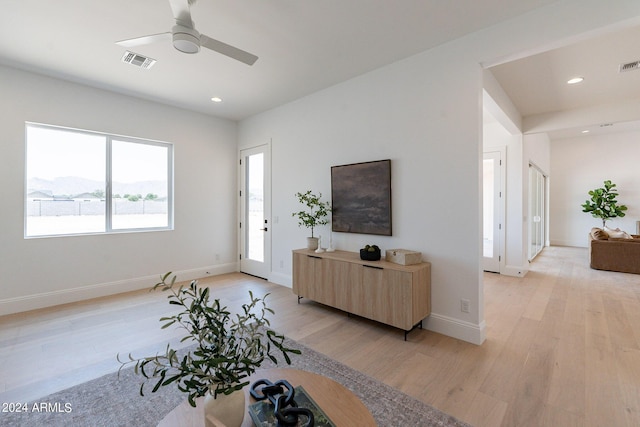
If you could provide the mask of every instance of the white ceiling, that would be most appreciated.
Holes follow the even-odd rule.
[[[0,63],[222,117],[238,120],[269,109],[440,44],[551,3],[555,0],[292,0],[198,0],[191,8],[192,17],[199,32],[260,56],[252,67],[207,50],[194,55],[179,53],[168,42],[143,46],[131,50],[158,60],[152,69],[144,70],[119,61],[126,50],[114,43],[120,40],[168,31],[175,23],[168,0],[3,0],[0,18]],[[222,103],[214,104],[209,100],[213,96],[224,98]]]
[[[619,73],[619,65],[640,60],[640,27],[635,26],[621,29],[576,43],[490,68],[491,71],[523,117],[590,109],[595,110],[604,106],[627,105],[638,105],[640,101],[640,69]],[[584,130],[589,130],[589,135],[623,131],[640,130],[640,122],[615,122],[599,120],[597,116],[585,122],[583,126],[557,129],[550,133],[553,139],[579,136]],[[575,76],[584,76],[584,82],[574,85],[568,85],[566,81]]]
[[[394,2],[386,0],[199,0],[190,8],[196,28],[202,33],[258,55],[258,60],[252,67],[205,49],[194,55],[179,53],[168,42],[141,46],[129,50],[158,60],[153,68],[146,70],[120,62],[126,49],[115,44],[119,40],[169,31],[174,22],[168,0],[2,0],[3,12],[0,16],[0,63],[216,116],[238,120],[296,99],[437,45],[551,3],[556,0],[405,0]],[[640,28],[632,28],[493,67],[492,71],[524,117],[640,98],[640,70],[619,75],[618,64],[640,59]],[[575,74],[585,76],[584,84],[568,87],[564,81]],[[555,130],[554,137],[576,135],[581,129]],[[593,131],[612,131],[623,126],[602,128],[595,122]],[[214,95],[224,99],[219,105],[209,101]]]

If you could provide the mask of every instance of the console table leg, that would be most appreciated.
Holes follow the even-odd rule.
[[[418,327],[421,329],[423,328],[423,320],[421,320],[421,321],[412,327],[411,329],[407,330],[404,331],[404,341],[407,341],[407,337],[408,333],[412,331]]]

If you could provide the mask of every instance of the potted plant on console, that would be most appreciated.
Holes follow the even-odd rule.
[[[309,190],[304,193],[296,193],[299,202],[304,205],[308,209],[295,212],[291,216],[298,217],[298,226],[304,226],[311,229],[311,237],[307,237],[307,248],[310,250],[318,249],[318,238],[314,236],[314,227],[328,224],[328,215],[331,210],[329,202],[321,202],[322,194],[315,195]]]
[[[175,324],[188,332],[181,341],[194,341],[195,345],[182,351],[175,350],[168,344],[164,353],[142,358],[134,358],[130,353],[124,362],[118,354],[118,360],[121,364],[119,372],[126,366],[133,364],[135,373],[140,374],[145,378],[140,388],[140,394],[144,395],[144,386],[151,378],[157,381],[151,392],[156,392],[160,387],[175,384],[181,392],[187,393],[189,405],[196,407],[196,398],[204,396],[205,426],[216,425],[208,419],[211,415],[220,422],[229,427],[242,425],[246,405],[242,388],[249,384],[247,380],[267,357],[277,364],[273,349],[278,349],[283,355],[287,363],[292,363],[288,354],[300,354],[300,350],[284,347],[284,337],[267,328],[269,324],[266,314],[275,312],[265,304],[266,295],[262,298],[255,297],[249,290],[250,302],[242,305],[242,312],[233,316],[226,306],[222,306],[219,299],[209,302],[210,290],[206,287],[199,287],[195,280],[187,286],[174,287],[176,276],[169,280],[170,273],[166,273],[152,289],[168,292],[169,305],[180,307],[181,311],[177,314],[160,318],[163,329]]]

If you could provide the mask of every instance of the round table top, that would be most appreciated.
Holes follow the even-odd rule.
[[[293,387],[302,386],[309,395],[333,422],[338,426],[346,425],[371,426],[376,426],[375,420],[364,404],[349,390],[335,381],[321,375],[305,371],[288,368],[273,368],[258,371],[248,379],[252,383],[260,379],[266,379],[273,382],[283,379],[288,381]],[[191,407],[186,400],[166,416],[157,426],[161,427],[170,427],[179,426],[199,427],[204,426],[204,416],[203,401],[199,398],[196,408]],[[250,427],[254,425],[251,418],[246,410],[255,400],[249,395],[249,387],[245,387],[245,414],[242,426]]]

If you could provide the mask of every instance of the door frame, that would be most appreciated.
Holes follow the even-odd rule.
[[[237,180],[238,192],[238,245],[238,271],[249,274],[269,280],[272,270],[271,266],[272,250],[272,246],[271,237],[273,229],[272,229],[271,178],[272,173],[271,166],[271,142],[255,146],[242,148],[238,150],[238,176]],[[264,234],[264,255],[263,268],[259,271],[253,269],[247,263],[244,255],[246,251],[246,238],[245,233],[247,225],[245,219],[245,190],[244,186],[246,169],[243,161],[246,156],[259,152],[264,153],[264,217],[267,222],[266,226],[267,230]]]
[[[490,153],[497,153],[499,161],[497,170],[499,171],[499,192],[498,197],[494,197],[494,225],[498,223],[498,233],[497,244],[499,245],[498,254],[498,269],[495,273],[502,273],[506,268],[506,223],[505,219],[506,203],[506,147],[487,147],[483,152],[483,162],[484,160],[484,155]],[[483,246],[481,245],[481,254],[482,270],[485,271]],[[484,237],[484,230],[482,234]]]

